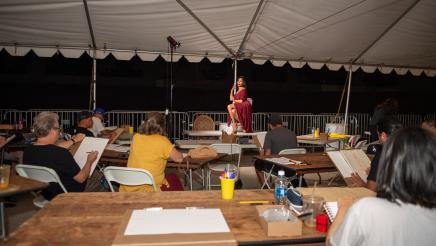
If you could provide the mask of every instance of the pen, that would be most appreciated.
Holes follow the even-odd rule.
[[[238,203],[243,204],[258,205],[266,204],[270,204],[272,202],[264,200],[263,201],[261,200],[254,200],[252,201],[241,201]]]

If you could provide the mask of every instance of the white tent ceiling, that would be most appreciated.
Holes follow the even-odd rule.
[[[175,61],[183,55],[191,62],[198,62],[205,57],[214,62],[219,62],[228,57],[249,58],[258,65],[270,60],[275,66],[282,66],[286,63],[297,68],[307,64],[312,68],[318,69],[325,65],[332,70],[337,70],[344,66],[347,70],[353,62],[353,70],[360,67],[367,72],[373,72],[377,69],[383,73],[389,73],[393,70],[400,75],[409,72],[417,76],[424,72],[428,77],[436,74],[436,1],[432,0],[249,0],[104,0],[1,0],[0,5],[0,46],[12,55],[25,55],[32,49],[38,56],[49,57],[59,51],[66,57],[76,58],[87,52],[92,56],[95,47],[97,58],[101,59],[112,53],[117,59],[128,60],[136,54],[143,60],[152,61],[160,55],[165,59],[169,59],[166,37],[170,35],[183,44],[176,50]]]

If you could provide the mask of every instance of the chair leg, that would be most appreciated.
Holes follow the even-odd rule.
[[[331,178],[328,184],[329,187],[339,176],[339,173],[338,173],[333,177]]]
[[[319,184],[321,184],[322,179],[320,173],[317,173],[319,180]]]

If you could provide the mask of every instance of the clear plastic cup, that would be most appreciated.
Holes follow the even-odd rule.
[[[0,189],[7,189],[9,185],[10,167],[9,165],[0,165]]]
[[[311,227],[315,227],[316,225],[316,216],[323,211],[324,200],[325,199],[319,196],[307,196],[303,197],[303,211],[307,212],[311,212],[313,213],[304,220],[305,225]]]

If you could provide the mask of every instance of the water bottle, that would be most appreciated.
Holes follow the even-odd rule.
[[[278,176],[275,181],[275,203],[278,205],[285,205],[286,194],[285,193],[287,184],[286,186],[286,182],[285,173],[283,170],[279,170],[281,171],[278,171]]]

